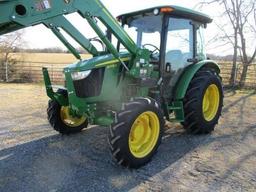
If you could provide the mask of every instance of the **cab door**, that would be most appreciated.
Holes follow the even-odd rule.
[[[188,19],[180,18],[168,17],[166,23],[169,27],[166,27],[164,48],[163,55],[163,59],[162,63],[163,65],[162,70],[163,70],[162,74],[164,86],[165,97],[168,98],[172,95],[172,90],[186,66],[193,64],[193,59],[195,56],[195,50],[194,46],[195,42],[194,35],[196,30],[194,26],[192,21]]]
[[[176,72],[190,64],[192,63],[188,60],[191,60],[194,56],[194,37],[193,26],[191,21],[186,19],[173,18],[169,18],[167,37],[166,41],[165,58],[165,63],[167,71],[165,72]]]

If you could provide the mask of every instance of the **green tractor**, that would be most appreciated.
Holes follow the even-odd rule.
[[[206,15],[189,9],[176,6],[164,6],[151,8],[122,15],[115,19],[99,0],[1,0],[0,5],[0,35],[33,25],[43,24],[51,30],[79,61],[64,68],[65,82],[65,87],[60,87],[56,90],[49,77],[47,69],[43,67],[43,73],[47,94],[51,98],[47,112],[49,122],[54,129],[62,134],[76,133],[91,125],[109,126],[109,146],[115,160],[121,165],[132,168],[139,168],[150,161],[160,145],[166,121],[175,122],[180,122],[189,133],[204,134],[212,132],[220,117],[223,103],[223,93],[219,67],[214,61],[207,59],[204,47],[203,30],[213,20]],[[104,45],[103,50],[98,50],[91,40],[86,37],[64,16],[75,12],[87,21],[98,36],[97,41]],[[82,60],[76,48],[63,36],[63,30],[93,56],[90,60]],[[108,31],[103,31],[100,25],[104,25]]]

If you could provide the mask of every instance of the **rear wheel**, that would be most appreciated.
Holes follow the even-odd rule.
[[[110,127],[109,141],[112,154],[119,164],[127,167],[134,168],[138,168],[144,165],[149,162],[154,154],[156,153],[157,149],[161,142],[162,135],[164,124],[164,119],[161,110],[158,105],[154,100],[146,98],[140,98],[142,99],[137,99],[124,105],[124,110],[120,111],[117,115],[117,122],[113,123]]]
[[[199,134],[209,133],[213,131],[218,121],[221,114],[223,103],[223,91],[222,87],[221,80],[218,74],[210,69],[204,68],[197,72],[196,76],[192,80],[190,84],[185,97],[184,102],[185,121],[182,123],[187,131],[192,133]]]

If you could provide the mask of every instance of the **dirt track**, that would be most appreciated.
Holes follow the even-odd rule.
[[[0,117],[1,121],[0,128],[0,191],[52,191],[130,191],[251,191],[256,191],[256,95],[252,93],[240,93],[226,92],[225,103],[222,119],[213,134],[204,136],[186,135],[180,126],[174,125],[165,131],[163,141],[156,155],[148,165],[138,170],[132,170],[125,169],[113,163],[108,149],[107,140],[108,129],[103,127],[94,127],[83,131],[82,133],[70,136],[61,136],[51,129],[46,119],[47,98],[43,87],[38,85],[30,85],[0,84]]]

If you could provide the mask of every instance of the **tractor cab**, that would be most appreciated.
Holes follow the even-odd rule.
[[[150,50],[151,54],[151,64],[154,64],[156,69],[158,69],[162,74],[162,76],[169,76],[184,68],[189,65],[206,59],[204,47],[203,29],[206,28],[207,23],[212,22],[212,19],[201,13],[188,9],[176,6],[162,6],[125,14],[118,16],[117,18],[124,28],[137,44],[138,47]],[[118,49],[123,49],[118,42]]]

